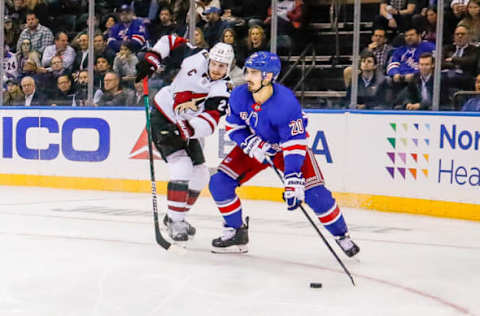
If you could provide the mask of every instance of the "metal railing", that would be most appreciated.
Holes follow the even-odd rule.
[[[305,80],[311,72],[315,68],[316,64],[316,54],[314,45],[310,42],[304,49],[300,55],[293,64],[290,65],[285,73],[279,81],[279,83],[283,83],[293,72],[298,66],[300,63],[301,76],[296,84],[292,89],[293,91],[297,92],[297,90],[300,86],[300,93],[301,103],[302,105],[304,100],[305,94]],[[290,55],[286,62],[288,63],[290,60]],[[307,56],[307,52],[311,52],[311,54]],[[309,65],[307,59],[311,62]]]

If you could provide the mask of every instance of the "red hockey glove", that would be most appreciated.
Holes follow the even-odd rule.
[[[135,81],[136,82],[140,82],[140,81],[144,79],[142,78],[149,77],[156,71],[162,68],[161,60],[161,56],[157,53],[152,51],[148,51],[147,53],[146,51],[144,58],[137,63],[136,67],[137,75]]]

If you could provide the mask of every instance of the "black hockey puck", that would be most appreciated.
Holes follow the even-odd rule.
[[[322,288],[322,283],[318,283],[312,282],[311,284],[310,282],[310,287],[313,288]]]

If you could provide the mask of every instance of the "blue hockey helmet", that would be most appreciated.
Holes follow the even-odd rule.
[[[249,56],[246,61],[244,65],[245,68],[250,68],[260,70],[262,73],[262,79],[264,79],[267,73],[273,73],[273,81],[277,78],[280,73],[281,69],[281,65],[280,58],[274,53],[269,52],[265,51],[258,51]]]

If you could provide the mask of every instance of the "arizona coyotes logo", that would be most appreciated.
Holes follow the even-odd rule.
[[[199,105],[205,101],[207,94],[203,93],[193,93],[190,91],[185,91],[176,94],[175,98],[175,102],[174,109],[177,114],[185,113],[189,110],[196,112],[199,110]]]

